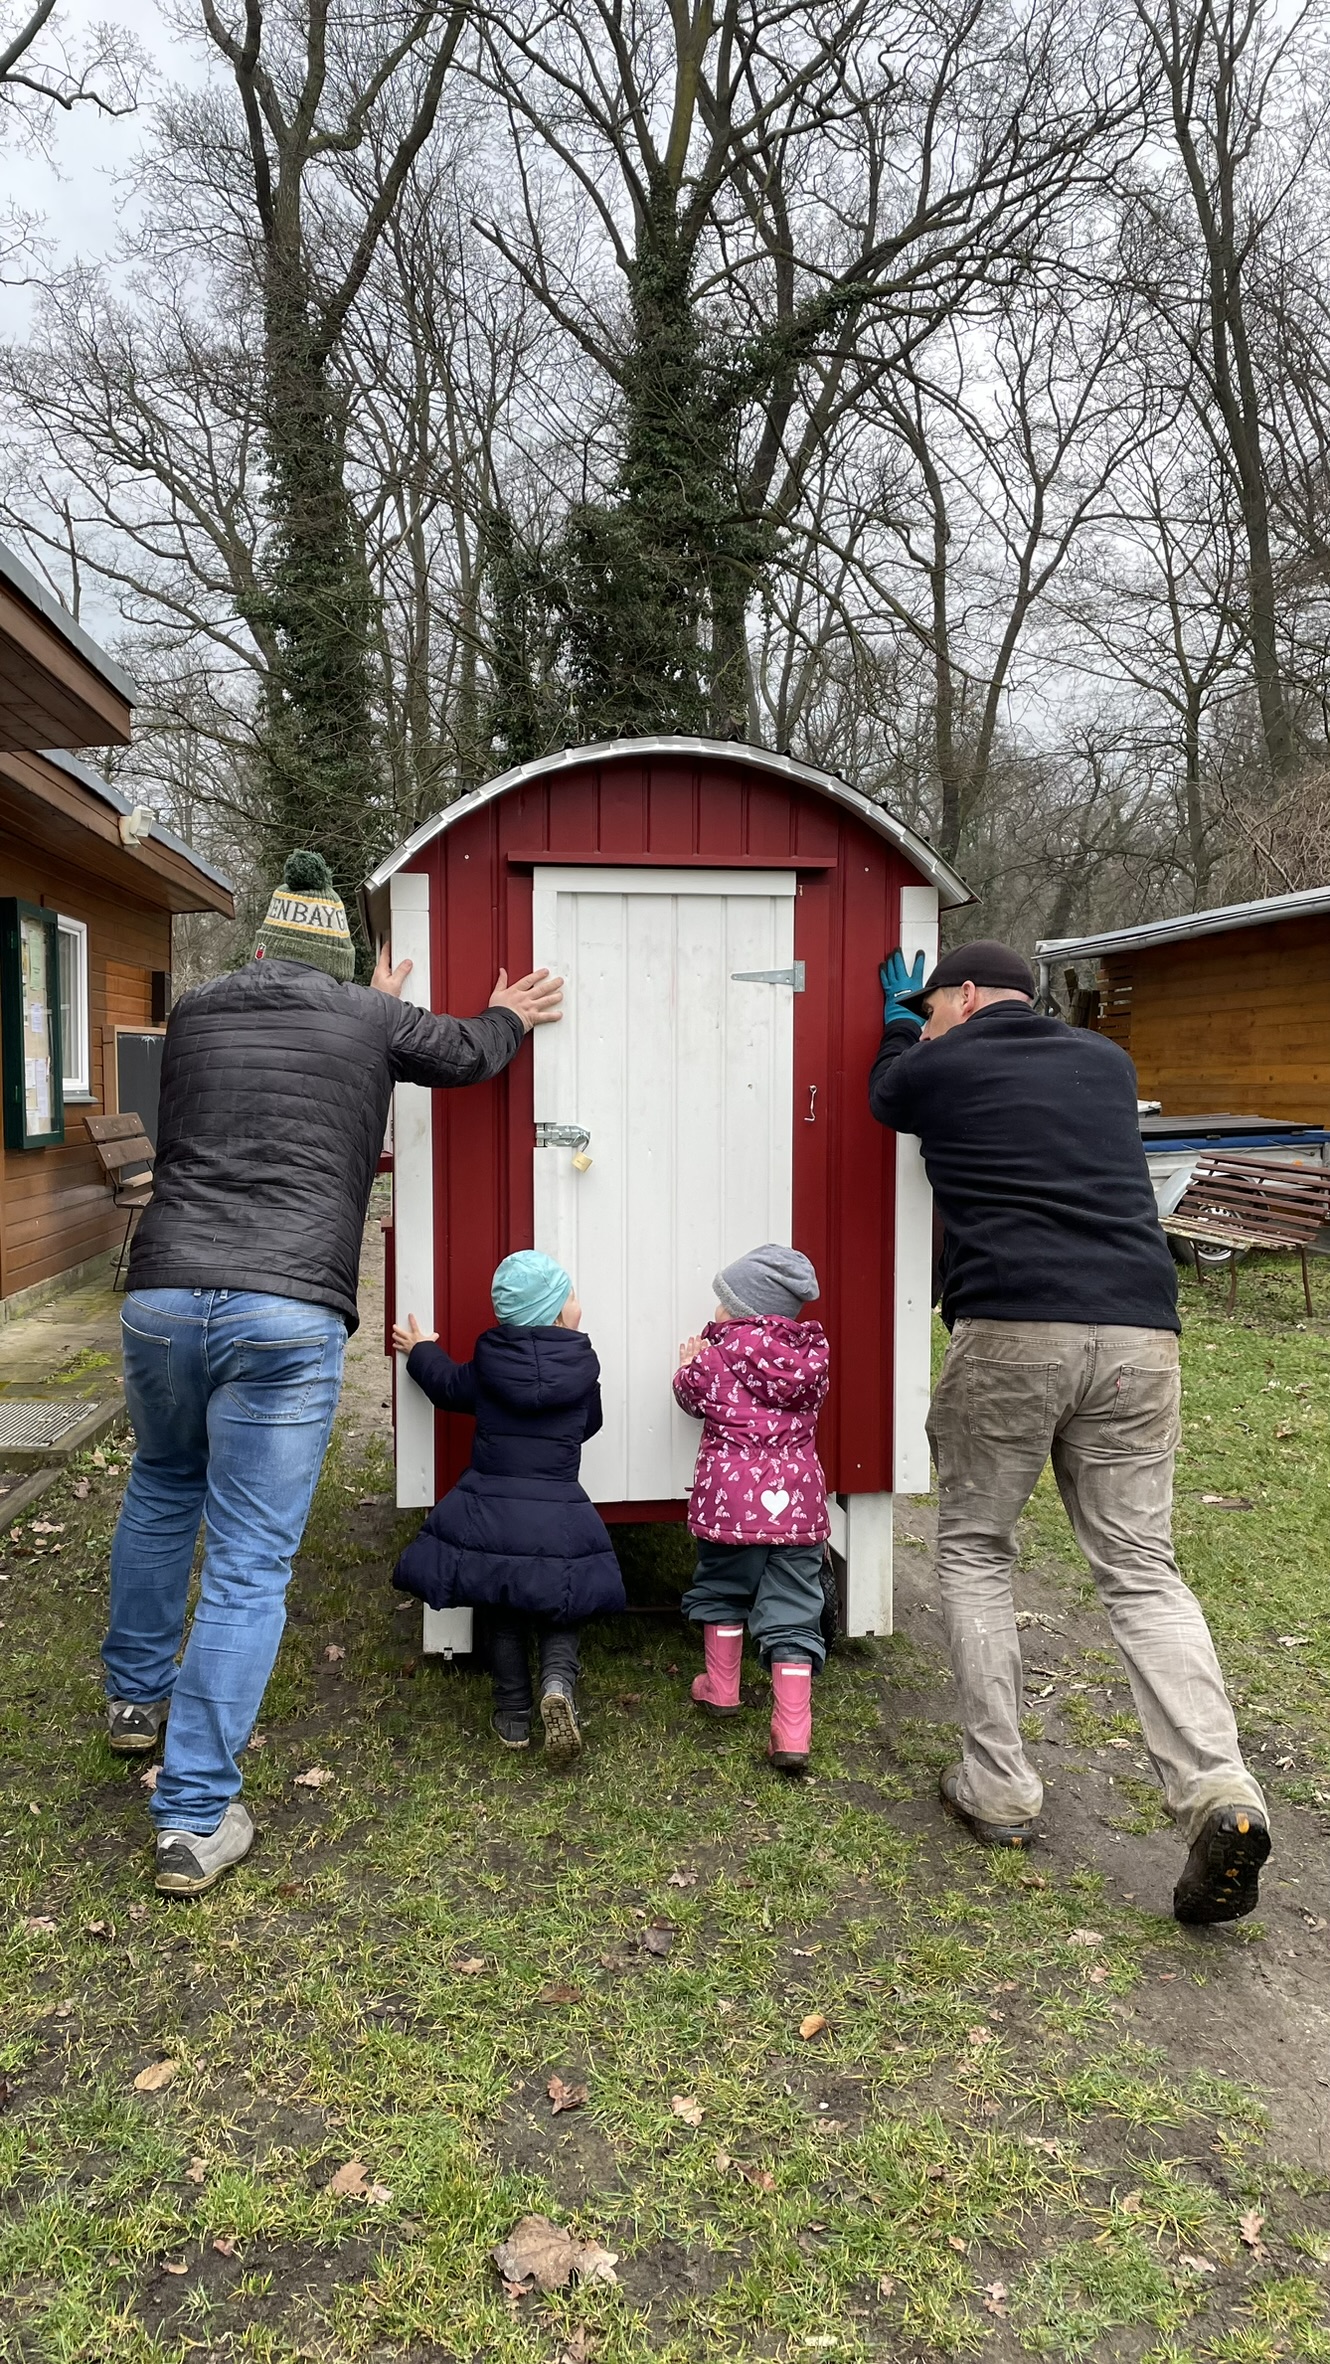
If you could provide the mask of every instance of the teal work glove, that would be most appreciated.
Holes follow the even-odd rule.
[[[912,968],[907,968],[902,948],[896,947],[879,967],[879,975],[884,994],[884,1027],[896,1023],[907,1023],[921,1033],[924,1020],[915,1010],[903,1006],[900,998],[903,994],[920,992],[925,974],[925,958],[922,951],[916,955]]]

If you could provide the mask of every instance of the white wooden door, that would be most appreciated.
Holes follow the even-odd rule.
[[[578,1172],[570,1146],[537,1147],[535,1154],[535,1241],[573,1275],[602,1367],[605,1427],[583,1455],[583,1481],[593,1498],[604,1502],[676,1498],[688,1493],[700,1430],[675,1407],[670,1387],[680,1341],[711,1317],[715,1270],[753,1246],[791,1236],[794,877],[784,872],[537,868],[534,881],[534,958],[567,977],[564,1019],[534,1035],[536,1122],[586,1129],[591,1165]],[[776,983],[741,972],[791,972]]]

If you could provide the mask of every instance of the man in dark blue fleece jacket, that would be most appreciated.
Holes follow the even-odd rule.
[[[1172,1556],[1171,1515],[1180,1390],[1175,1276],[1140,1145],[1134,1067],[1109,1039],[1037,1014],[1029,965],[1007,947],[986,941],[948,953],[925,981],[896,951],[883,967],[885,1029],[870,1081],[870,1107],[880,1123],[917,1136],[944,1229],[940,1309],[952,1338],[930,1409],[929,1436],[939,1482],[938,1568],[964,1732],[964,1756],[941,1776],[943,1801],[987,1844],[1026,1845],[1036,1836],[1043,1786],[1021,1743],[1022,1664],[1011,1591],[1016,1523],[1050,1454],[1059,1490],[1104,1602],[1166,1800],[1191,1850],[1173,1904],[1188,1922],[1236,1918],[1254,1909],[1270,1836],[1263,1795],[1245,1765],[1208,1627]]]

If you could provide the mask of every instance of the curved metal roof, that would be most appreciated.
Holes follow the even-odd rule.
[[[702,756],[772,774],[813,790],[840,805],[900,851],[937,888],[942,908],[956,908],[975,900],[964,882],[929,844],[886,808],[871,801],[841,778],[799,761],[745,742],[665,734],[635,737],[565,749],[512,769],[462,797],[423,824],[375,869],[360,891],[367,903],[405,863],[440,834],[486,804],[518,788],[594,762],[664,755]]]

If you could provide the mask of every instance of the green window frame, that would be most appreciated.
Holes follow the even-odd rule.
[[[4,1138],[7,1149],[31,1150],[64,1144],[64,1113],[57,912],[10,897],[0,899],[0,1062],[3,1074]]]

